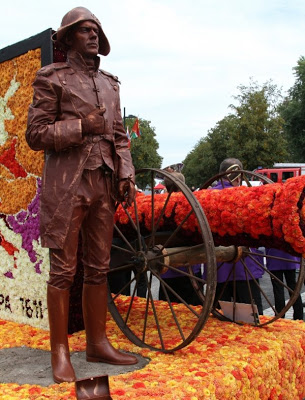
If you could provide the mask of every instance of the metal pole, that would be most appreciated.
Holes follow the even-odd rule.
[[[123,109],[123,121],[124,129],[126,132],[126,123],[125,119],[126,121],[125,106]]]

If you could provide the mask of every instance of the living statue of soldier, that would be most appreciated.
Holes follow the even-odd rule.
[[[70,382],[76,379],[70,358],[67,334],[70,290],[76,271],[79,232],[82,236],[84,273],[83,296],[83,314],[86,333],[86,361],[125,365],[138,363],[135,356],[119,352],[109,342],[106,335],[107,295],[107,280],[113,231],[115,204],[114,197],[131,205],[135,197],[134,170],[120,111],[119,83],[117,78],[99,68],[99,54],[106,56],[110,51],[110,46],[98,19],[87,8],[77,7],[68,12],[63,18],[60,26],[52,39],[67,47],[67,61],[49,65],[39,70],[33,85],[34,90],[33,101],[29,109],[26,138],[29,145],[34,151],[45,150],[45,161],[42,182],[40,210],[42,246],[50,248],[50,271],[47,289],[47,300],[49,319],[52,369],[55,383]]]

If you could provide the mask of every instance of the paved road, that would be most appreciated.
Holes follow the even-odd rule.
[[[268,297],[268,298],[272,298],[273,294],[273,290],[272,285],[270,281],[270,277],[266,274],[260,279],[260,285],[265,292]],[[264,298],[263,297],[263,302],[264,314],[268,316],[268,312],[270,312],[270,308],[268,304]],[[293,319],[293,308],[291,307],[286,314],[285,318],[292,319]],[[301,290],[301,295],[303,303],[305,302],[305,287],[304,284]],[[288,293],[286,290],[286,300],[289,298]]]

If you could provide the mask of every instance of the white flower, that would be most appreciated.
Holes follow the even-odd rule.
[[[14,96],[15,92],[17,91],[20,85],[20,83],[15,80],[16,76],[10,81],[10,86],[7,91],[4,97],[0,97],[0,145],[2,145],[6,143],[8,137],[8,133],[5,129],[5,120],[11,120],[15,118],[7,104],[9,99]]]

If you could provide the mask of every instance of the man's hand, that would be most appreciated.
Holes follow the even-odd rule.
[[[90,134],[103,134],[105,127],[105,120],[103,116],[106,110],[104,107],[100,109],[97,109],[89,113],[86,117],[81,120],[82,128],[83,135]]]
[[[119,200],[122,201],[126,201],[127,205],[131,206],[135,198],[136,192],[135,185],[133,182],[131,177],[126,178],[128,179],[124,179],[118,182],[118,190]]]

